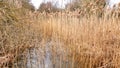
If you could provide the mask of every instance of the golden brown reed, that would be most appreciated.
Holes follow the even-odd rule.
[[[0,51],[4,54],[12,53],[16,56],[15,60],[16,62],[20,62],[20,60],[16,60],[21,57],[22,54],[26,55],[26,53],[25,52],[35,48],[35,49],[39,48],[44,51],[42,51],[39,55],[43,57],[45,57],[45,47],[47,43],[51,42],[51,45],[50,50],[52,54],[54,65],[55,63],[55,59],[53,59],[57,56],[61,58],[60,59],[61,63],[57,64],[62,68],[61,66],[63,66],[62,61],[68,62],[71,63],[67,66],[74,68],[119,68],[120,66],[120,46],[119,48],[120,42],[120,20],[114,16],[108,17],[102,16],[98,16],[97,12],[98,10],[102,11],[103,10],[95,7],[97,6],[91,3],[91,6],[87,5],[88,6],[86,9],[74,11],[72,12],[70,11],[64,12],[49,13],[45,12],[41,13],[37,12],[33,13],[22,8],[20,8],[15,11],[15,8],[7,6],[7,8],[5,9],[0,10],[0,17],[1,15],[0,22],[0,47]],[[8,62],[10,61],[5,61],[3,60],[8,60],[10,59],[6,59],[4,55],[1,59],[2,62]],[[87,9],[91,9],[90,11]],[[22,58],[26,58],[25,56]],[[68,66],[71,65],[73,66]]]
[[[14,58],[15,57],[11,54],[10,54],[0,57],[0,67],[3,67],[8,65],[6,64],[12,63]]]
[[[119,20],[115,18],[103,18],[105,17],[100,18],[94,15],[88,18],[84,17],[83,18],[71,17],[62,16],[61,18],[57,17],[59,18],[54,17],[47,19],[49,18],[46,18],[40,21],[36,22],[34,26],[37,26],[37,28],[34,28],[40,30],[43,39],[47,41],[50,39],[53,41],[60,41],[58,42],[63,44],[64,45],[60,45],[62,49],[64,49],[65,54],[69,55],[68,56],[64,56],[66,59],[67,61],[69,58],[74,59],[70,62],[73,62],[73,68],[77,67],[78,68],[94,68],[101,67],[110,68],[108,67],[115,68],[119,68],[119,48],[120,43],[119,40],[120,40],[119,27],[120,27]],[[58,46],[57,45],[53,43],[54,46]],[[70,56],[72,57],[69,57]]]

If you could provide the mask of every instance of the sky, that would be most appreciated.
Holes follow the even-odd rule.
[[[31,0],[30,4],[31,2],[35,8],[36,9],[38,9],[42,3],[44,3],[51,2],[53,6],[57,6],[55,7],[64,9],[68,3],[70,3],[74,1],[72,0]],[[109,8],[113,8],[114,5],[120,3],[120,0],[106,0],[107,6]]]
[[[71,0],[31,0],[30,4],[31,2],[35,8],[36,9],[38,9],[42,3],[44,3],[51,2],[53,6],[56,6],[58,8],[64,9],[67,4],[73,1]]]
[[[115,6],[113,5],[118,5],[120,2],[120,0],[107,0],[107,7],[109,8],[113,8]]]

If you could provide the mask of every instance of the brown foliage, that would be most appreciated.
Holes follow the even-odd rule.
[[[49,12],[47,13],[59,11],[61,9],[54,7],[56,6],[53,6],[51,2],[46,2],[48,3],[42,3],[39,9],[37,10],[43,12],[44,11]]]

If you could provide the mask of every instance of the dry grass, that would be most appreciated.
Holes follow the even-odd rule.
[[[11,54],[10,54],[0,57],[0,62],[1,60],[0,65],[0,67],[3,67],[10,64],[11,63],[12,63],[14,56]]]
[[[8,68],[23,68],[27,67],[36,68],[40,67],[43,68],[47,67],[46,58],[47,57],[49,57],[51,61],[51,65],[53,65],[49,68],[119,68],[120,66],[120,45],[120,20],[115,16],[108,16],[110,17],[104,16],[104,12],[101,18],[98,14],[97,9],[94,9],[95,13],[91,13],[92,11],[87,14],[82,15],[88,11],[78,10],[73,12],[67,11],[63,12],[49,13],[44,12],[42,13],[37,12],[33,13],[29,11],[22,8],[15,8],[15,6],[10,7],[8,3],[4,4],[4,2],[0,3],[3,7],[4,8],[0,8],[0,58],[0,65],[4,68],[2,63],[8,63],[8,62],[12,63],[4,66],[6,67],[10,65],[12,66]],[[5,57],[10,55],[11,54],[15,56],[13,57],[12,55],[12,59],[7,58]],[[79,14],[79,11],[83,12]],[[46,53],[50,52],[50,55]]]
[[[73,68],[96,68],[100,67],[111,68],[119,68],[119,46],[120,44],[119,39],[120,41],[119,26],[120,28],[119,20],[115,18],[106,19],[104,18],[99,18],[95,16],[92,16],[89,18],[84,17],[80,19],[79,18],[71,17],[54,18],[46,19],[39,25],[36,23],[34,23],[38,26],[40,26],[36,29],[40,29],[41,34],[43,35],[43,40],[44,38],[47,42],[50,38],[52,42],[53,41],[61,43],[63,45],[61,45],[57,48],[61,48],[62,49],[64,54],[66,54],[67,55],[63,55],[65,59],[65,60],[70,62],[69,58],[73,59],[73,66],[74,64]],[[57,46],[57,45],[53,43],[52,45]]]

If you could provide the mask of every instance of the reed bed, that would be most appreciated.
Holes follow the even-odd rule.
[[[76,9],[75,11],[71,11],[67,10],[56,12],[49,12],[51,13],[45,12],[32,12],[24,8],[20,7],[15,7],[14,5],[4,2],[0,2],[0,6],[2,6],[0,9],[0,68],[6,68],[4,67],[13,68],[119,68],[120,66],[120,36],[120,21],[118,15],[118,13],[113,13],[110,15],[105,15],[107,14],[103,12],[104,10],[105,9],[100,9],[95,5],[94,5],[85,9]],[[93,4],[97,4],[97,0],[96,2]]]
[[[58,55],[59,53],[56,52],[60,52],[64,54],[59,54],[63,57],[64,61],[69,62],[68,66],[71,65],[72,68],[97,68],[101,67],[110,68],[119,68],[118,60],[119,60],[119,39],[119,19],[113,18],[107,19],[109,18],[100,18],[93,16],[89,17],[91,18],[82,17],[84,18],[70,17],[66,17],[62,16],[64,17],[58,18],[54,17],[49,19],[48,18],[44,20],[43,21],[40,25],[37,24],[38,27],[35,29],[40,29],[40,31],[43,37],[44,41],[53,42],[55,42],[50,46],[53,48],[57,48],[54,50],[56,54],[54,55]],[[60,47],[61,49],[62,50],[58,51]],[[54,53],[53,50],[52,53]],[[69,63],[70,61],[72,63]],[[60,44],[55,44],[58,43]],[[61,67],[64,68],[66,67]]]

